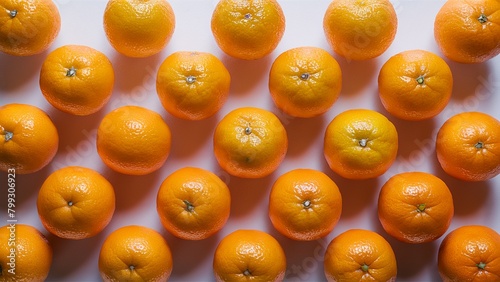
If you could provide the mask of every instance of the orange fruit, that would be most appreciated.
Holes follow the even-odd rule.
[[[340,95],[342,84],[342,73],[339,65],[335,59],[327,52],[323,49],[315,47],[300,47],[285,51],[277,57],[272,65],[269,76],[269,90],[276,106],[290,116],[307,118],[320,115],[328,111]]]
[[[48,49],[58,35],[60,28],[60,15],[57,7],[52,0],[3,0],[0,4],[0,27],[0,51],[10,55],[21,56],[28,56],[41,53]]]
[[[287,133],[280,121],[273,113],[263,109],[248,107],[236,109],[227,114],[219,123],[215,129],[213,141],[214,151],[215,156],[220,166],[231,175],[244,178],[260,178],[269,175],[277,169],[285,157],[288,147]]]
[[[267,233],[257,230],[237,230],[223,238],[217,247],[214,255],[213,266],[215,277],[217,281],[260,281],[265,282],[278,281],[282,281],[284,277],[286,268],[286,259],[284,251],[277,240]]]
[[[323,21],[323,27],[327,41],[336,53],[344,57],[349,60],[365,60],[374,58],[380,55],[386,51],[392,43],[396,34],[398,22],[396,13],[393,6],[389,0],[370,0],[366,1],[358,0],[334,0],[328,7],[325,13]]]
[[[500,235],[494,230],[485,226],[471,225],[457,228],[448,234],[441,243],[438,254],[438,269],[441,277],[445,282],[452,281],[498,281],[500,276]]]
[[[31,226],[22,224],[11,224],[0,227],[0,281],[27,281],[40,282],[45,281],[49,273],[52,263],[52,259],[53,255],[52,248],[44,235],[35,228]]]
[[[388,234],[405,243],[425,243],[433,241],[442,236],[447,230],[450,225],[454,212],[454,208],[452,195],[446,184],[439,178],[431,174],[422,172],[405,172],[393,176],[383,185],[378,198],[378,217],[384,229]]]
[[[136,106],[123,106],[112,111],[105,116],[101,122],[98,128],[96,145],[98,154],[106,165],[112,169],[123,174],[136,175],[143,175],[151,173],[159,169],[165,162],[169,155],[171,146],[171,133],[169,127],[158,113],[142,107]]]
[[[58,149],[59,139],[57,129],[48,115],[42,110],[37,107],[25,104],[7,104],[0,107],[0,135],[2,140],[0,142],[0,170],[7,171],[10,169],[15,169],[17,174],[26,174],[38,171],[46,166],[54,157]]]
[[[384,116],[376,111],[364,109],[354,109],[342,112],[333,119],[327,127],[324,139],[324,154],[328,164],[332,170],[344,178],[353,179],[365,179],[378,177],[386,172],[395,160],[398,149],[398,135],[395,126]]]
[[[218,46],[227,54],[235,58],[249,60],[259,59],[271,53],[278,45],[284,33],[285,27],[285,18],[280,5],[276,0],[220,0],[213,12],[211,20],[211,30]]]
[[[115,195],[112,185],[102,176],[97,172],[91,169],[82,167],[73,166],[60,169],[54,172],[45,180],[38,193],[37,206],[39,216],[42,223],[47,230],[58,237],[69,239],[85,239],[96,235],[102,231],[108,224],[111,220],[115,209]]]
[[[230,84],[230,74],[221,61],[216,57],[210,53],[198,52],[175,52],[166,58],[160,66],[157,76],[156,83],[157,94],[164,108],[171,114],[179,118],[190,120],[199,120],[208,118],[218,112],[225,102],[229,94]]]
[[[76,115],[88,115],[96,112],[102,108],[108,101],[112,93],[114,82],[114,72],[110,61],[103,53],[90,47],[75,45],[67,45],[58,48],[50,53],[46,58],[41,69],[39,82],[42,93],[47,100],[51,105],[64,112]]]
[[[434,23],[434,37],[442,53],[448,58],[454,61],[462,63],[479,63],[484,62],[494,57],[500,53],[500,2],[496,0],[474,0],[470,1],[450,0],[445,2],[437,14]]]
[[[280,176],[275,182],[270,193],[269,200],[269,217],[274,227],[282,234],[294,240],[302,240],[307,241],[316,240],[326,236],[331,232],[337,223],[340,217],[342,208],[342,200],[340,192],[336,184],[323,172],[311,169],[295,169]]]
[[[332,240],[328,246],[325,254],[324,267],[325,274],[328,281],[395,281],[397,273],[397,264],[395,255],[391,246],[383,237],[373,231],[357,229],[351,229],[339,235]]]
[[[453,78],[452,73],[447,63],[441,58],[432,52],[421,50],[408,50],[395,55],[385,62],[380,71],[378,78],[378,83],[380,100],[387,111],[391,114],[402,119],[416,121],[432,118],[438,114],[445,108],[449,101],[452,93],[453,83]]]
[[[165,239],[155,230],[145,227],[132,225],[122,227],[112,232],[105,240],[102,246],[99,254],[98,265],[101,278],[105,281],[167,281],[172,271],[173,263],[170,249]]]
[[[436,151],[438,160],[441,166],[446,173],[459,179],[469,181],[484,181],[492,178],[500,173],[500,121],[487,114],[479,112],[463,112],[452,117],[445,122],[438,131],[436,142]]]
[[[109,0],[105,9],[103,19],[104,30],[108,40],[114,49],[125,56],[132,57],[147,57],[159,53],[169,42],[173,34],[175,27],[175,16],[171,5],[165,0]]]
[[[169,175],[162,183],[157,194],[157,211],[163,225],[169,232],[179,238],[191,240],[198,240],[208,238],[223,228],[229,218],[230,210],[231,198],[229,190],[226,184],[217,176],[211,172],[200,168],[186,167],[178,170]]]

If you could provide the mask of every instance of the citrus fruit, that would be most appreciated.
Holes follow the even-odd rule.
[[[171,6],[166,0],[109,0],[105,9],[103,19],[104,30],[108,40],[114,49],[125,56],[132,57],[147,57],[159,53],[169,42],[173,34],[175,27],[175,16]]]
[[[436,151],[438,160],[444,171],[450,175],[462,180],[471,181],[484,181],[492,178],[500,173],[500,121],[487,114],[479,112],[464,112],[456,115],[447,120],[441,127],[438,132],[436,142]]]
[[[393,6],[389,0],[334,0],[328,7],[325,13],[323,21],[323,27],[327,41],[336,53],[344,57],[349,60],[365,60],[374,58],[385,52],[390,46],[395,38],[398,22],[396,13]]]
[[[39,82],[42,93],[47,100],[51,105],[64,112],[76,115],[88,115],[96,112],[102,108],[107,102],[111,96],[114,83],[114,72],[110,61],[103,53],[90,47],[75,45],[67,45],[58,48],[50,53],[46,58],[41,69]]]
[[[484,62],[494,57],[500,53],[500,2],[496,0],[475,0],[471,1],[451,0],[445,2],[437,14],[434,23],[434,37],[442,53],[448,58],[454,61],[462,63],[479,63]]]
[[[300,47],[285,51],[277,57],[272,65],[269,76],[269,87],[272,98],[277,107],[290,116],[307,118],[320,115],[328,111],[340,95],[342,84],[342,73],[339,65],[335,59],[327,52],[323,49],[315,47]]]
[[[98,154],[106,165],[112,169],[123,174],[136,175],[143,175],[151,173],[159,169],[165,162],[169,155],[171,146],[171,133],[169,127],[158,113],[142,107],[136,106],[123,106],[112,111],[105,116],[101,122],[98,128],[96,145]]]
[[[257,230],[237,230],[223,238],[217,247],[214,255],[213,266],[215,277],[217,281],[260,281],[265,282],[278,281],[282,281],[284,277],[286,268],[286,259],[284,251],[277,240],[267,233]]]
[[[41,53],[49,48],[59,33],[61,23],[60,15],[57,7],[52,0],[4,0],[0,2],[0,36],[0,51],[10,55],[21,56],[28,56]]]
[[[432,52],[421,50],[411,50],[402,52],[391,57],[381,68],[378,78],[378,83],[380,100],[387,111],[391,114],[402,119],[416,121],[432,118],[438,114],[445,108],[449,101],[452,93],[453,83],[453,78],[452,73],[447,63],[441,58]]]
[[[398,148],[398,135],[395,126],[384,116],[376,111],[364,109],[355,109],[342,112],[333,119],[327,127],[324,139],[324,154],[328,164],[332,170],[344,178],[353,179],[365,179],[378,177],[387,171],[394,161],[396,157]]]
[[[219,123],[215,129],[213,141],[214,151],[215,156],[220,166],[231,175],[244,178],[259,178],[267,176],[276,170],[283,160],[286,154],[288,147],[287,133],[280,121],[274,114],[266,110],[250,107],[245,107],[236,109],[227,114]]]
[[[498,281],[500,274],[500,235],[494,230],[486,226],[474,225],[460,227],[452,231],[445,237],[440,246],[438,254],[438,269],[441,277],[445,282],[452,281]]]
[[[447,230],[450,225],[454,212],[454,208],[452,195],[446,184],[440,179],[432,174],[421,172],[405,172],[393,176],[383,185],[379,195],[378,204],[378,217],[384,229],[388,234],[405,243],[425,243],[433,241],[442,236]]]
[[[229,216],[230,212],[231,197],[227,185],[217,176],[211,172],[200,168],[186,167],[178,170],[169,175],[162,183],[157,195],[157,211],[163,225],[169,232],[177,237],[190,240],[198,240],[208,238],[224,227]]]
[[[220,0],[213,12],[211,20],[211,29],[216,42],[221,49],[227,54],[238,59],[252,60],[261,58],[272,52],[278,45],[284,33],[285,27],[285,18],[280,5],[276,0]]]
[[[190,120],[199,120],[208,118],[218,112],[225,102],[229,94],[230,84],[230,74],[221,61],[212,54],[203,52],[175,52],[166,58],[160,66],[157,76],[156,87],[158,96],[164,108],[171,114],[179,118]]]
[[[122,227],[112,232],[105,240],[101,248],[99,255],[98,265],[101,278],[105,281],[167,281],[172,271],[173,263],[170,249],[165,239],[156,231],[147,227],[131,225]]]
[[[7,104],[0,107],[0,170],[7,171],[14,168],[17,174],[26,174],[35,172],[45,167],[54,157],[58,149],[59,139],[57,129],[48,115],[42,110],[37,107],[25,104]]]
[[[45,180],[38,193],[37,206],[39,217],[44,227],[53,234],[59,237],[67,239],[85,239],[96,235],[102,231],[109,223],[113,215],[115,208],[115,195],[112,185],[102,176],[97,172],[91,169],[82,167],[73,166],[60,169],[54,172]]]
[[[352,229],[342,233],[333,239],[328,246],[325,254],[324,267],[325,275],[328,281],[395,281],[397,273],[397,264],[395,255],[391,246],[383,237],[373,231],[358,229]]]
[[[280,176],[275,182],[270,193],[269,200],[269,217],[274,227],[282,234],[292,239],[307,241],[316,240],[326,236],[331,232],[337,223],[340,217],[342,208],[342,200],[340,192],[336,184],[323,172],[311,169],[295,169]]]
[[[23,281],[44,282],[48,275],[52,264],[53,251],[48,241],[42,233],[32,226],[21,224],[11,224],[0,227],[0,281]]]

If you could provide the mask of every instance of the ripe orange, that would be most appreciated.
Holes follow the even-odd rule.
[[[336,0],[331,2],[324,15],[323,26],[327,41],[335,52],[349,60],[365,60],[374,58],[380,55],[386,51],[392,43],[395,37],[398,23],[396,13],[393,6],[389,0],[369,0],[365,1],[357,0]]]
[[[438,269],[441,277],[445,282],[452,281],[498,281],[500,276],[500,235],[494,230],[485,226],[471,225],[473,226],[463,226],[456,229],[449,233],[441,243],[438,254]]]
[[[213,12],[211,23],[212,32],[217,44],[224,52],[233,57],[240,59],[250,60],[259,59],[271,53],[278,45],[284,33],[285,27],[285,18],[280,5],[276,0],[220,0]]]
[[[215,277],[217,281],[260,281],[265,282],[282,281],[284,277],[286,268],[286,259],[284,251],[277,240],[267,233],[257,230],[237,230],[223,238],[218,245],[214,255],[213,266]]]
[[[190,120],[199,120],[207,118],[218,112],[225,102],[229,94],[230,84],[230,74],[221,61],[216,57],[210,53],[198,52],[175,52],[166,58],[160,66],[157,76],[156,87],[158,96],[164,108],[171,114],[179,118]]]
[[[137,226],[126,226],[113,231],[105,240],[100,251],[98,264],[101,277],[104,281],[167,281],[172,271],[173,263],[170,249],[165,239],[156,231],[147,227]]]
[[[431,118],[437,115],[445,108],[449,101],[452,93],[453,83],[452,73],[448,65],[443,59],[431,52],[422,50],[412,50],[402,52],[390,58],[381,68],[378,78],[379,95],[383,105],[389,113],[401,119],[417,121]]]
[[[395,255],[390,244],[381,236],[373,231],[357,229],[351,229],[335,237],[328,246],[325,254],[324,267],[325,274],[328,281],[395,281],[397,273],[397,264]]]
[[[363,109],[356,109],[352,110],[348,110],[336,116],[327,127],[324,140],[324,155],[331,169],[342,177],[350,179],[365,179],[378,177],[387,171],[394,161],[396,157],[398,148],[398,135],[395,126],[384,116],[376,111]]]
[[[107,166],[116,171],[124,174],[135,175],[143,175],[151,173],[159,169],[165,162],[170,152],[171,144],[171,133],[169,127],[158,113],[142,107],[136,106],[124,106],[114,110],[106,115],[101,122],[98,128],[96,145],[98,154]]]
[[[271,95],[277,107],[286,113],[291,116],[308,118],[320,115],[328,111],[340,95],[342,84],[342,73],[339,65],[335,59],[327,52],[321,48],[313,47],[301,47],[288,50],[278,56],[272,65],[269,76],[269,87]]]
[[[58,149],[59,139],[57,130],[50,118],[46,113],[37,107],[25,104],[8,104],[0,107],[0,136],[2,140],[0,142],[0,170],[7,171],[14,168],[18,174],[26,174],[35,172],[46,166],[54,157]]]
[[[342,209],[342,200],[340,192],[336,184],[324,173],[316,170],[308,169],[295,169],[280,176],[275,182],[272,188],[269,199],[269,217],[274,227],[282,234],[294,240],[302,240],[307,241],[316,240],[326,236],[331,232],[337,223],[340,217]]]
[[[38,54],[48,49],[58,35],[60,28],[60,15],[57,7],[52,0],[3,0],[0,4],[0,42],[0,51],[11,55],[20,56],[28,56]]]
[[[39,191],[37,202],[37,207],[39,216],[42,223],[47,230],[58,237],[69,239],[85,239],[96,235],[102,231],[109,223],[113,215],[115,208],[115,195],[112,185],[102,176],[97,172],[88,168],[72,166],[60,169],[52,173],[44,182]]]
[[[436,141],[436,151],[438,160],[444,171],[453,176],[462,180],[471,181],[484,181],[492,178],[500,173],[500,121],[489,115],[479,112],[463,112],[452,117],[445,122],[439,130]]]
[[[76,115],[88,115],[96,112],[102,108],[107,102],[111,96],[114,83],[114,72],[110,61],[103,53],[90,47],[75,45],[68,45],[58,48],[50,53],[46,58],[42,66],[40,74],[40,87],[43,94],[47,100],[51,105],[64,112]]]
[[[213,143],[215,156],[220,166],[231,175],[244,178],[260,178],[269,175],[277,169],[285,157],[288,147],[288,140],[286,131],[278,118],[271,112],[258,108],[246,107],[234,110],[226,115],[219,123],[215,129]]]
[[[173,34],[175,27],[175,16],[171,6],[166,0],[109,0],[105,9],[104,16],[104,30],[109,41],[113,48],[123,55],[130,57],[147,57],[159,53],[169,42]]]
[[[378,213],[379,219],[383,227],[388,234],[405,243],[424,243],[434,241],[443,235],[447,230],[450,225],[454,212],[454,208],[452,195],[446,184],[440,179],[432,174],[421,172],[408,172],[395,175],[388,180],[383,186],[380,192],[378,202]]]
[[[451,0],[445,2],[437,14],[434,23],[434,33],[435,39],[442,53],[451,60],[462,63],[480,63],[488,60],[494,57],[500,53],[500,2],[496,0],[475,0],[469,1]]]

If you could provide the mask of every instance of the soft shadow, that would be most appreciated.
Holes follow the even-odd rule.
[[[43,53],[31,56],[21,57],[3,54],[0,54],[0,75],[0,90],[5,94],[12,92],[31,80],[40,73],[41,67],[49,51],[44,51]]]
[[[161,52],[146,58],[131,58],[116,52],[111,58],[112,63],[115,71],[115,89],[123,93],[133,95],[137,95],[137,93],[132,93],[136,90],[136,92],[143,92],[145,89],[148,93],[151,92],[156,93],[156,81],[157,71],[163,56],[163,52]]]
[[[261,59],[248,61],[234,58],[224,54],[221,60],[231,74],[231,82],[230,93],[237,95],[243,95],[250,94],[255,87],[260,84],[263,77],[268,77],[271,64],[271,57],[267,56]]]
[[[245,216],[257,208],[262,200],[269,197],[270,190],[272,186],[274,177],[274,173],[266,177],[255,179],[245,179],[232,176],[230,178],[228,184],[231,194],[231,217],[236,218]]]
[[[15,200],[16,209],[23,210],[32,210],[34,206],[34,208],[36,213],[36,203],[38,195],[38,192],[41,187],[46,179],[51,173],[50,163],[47,166],[36,172],[29,174],[20,174],[16,173],[15,178]],[[1,198],[0,206],[6,213],[7,209],[7,192],[8,174],[2,171],[0,174],[0,182],[2,186],[2,193],[6,193]],[[26,205],[28,205],[27,209],[22,208]]]
[[[449,65],[453,75],[453,93],[451,99],[459,100],[463,100],[472,95],[474,95],[477,88],[481,83],[481,77],[483,78],[488,77],[488,75],[490,68],[487,63],[475,64],[466,64],[458,63],[447,59],[448,66]]]
[[[313,118],[296,118],[292,120],[287,124],[284,124],[288,135],[289,144],[287,154],[291,156],[299,156],[307,151],[311,145],[314,143],[318,136],[324,134],[326,119],[325,115],[321,115]]]
[[[336,58],[341,68],[342,74],[342,96],[353,96],[358,95],[364,92],[366,86],[369,85],[371,80],[376,79],[376,71],[378,71],[377,66],[377,58],[371,60],[365,61],[349,61],[342,57],[339,56]],[[347,79],[349,78],[356,78],[354,79]]]

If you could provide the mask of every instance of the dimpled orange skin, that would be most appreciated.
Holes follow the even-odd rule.
[[[213,265],[215,277],[218,282],[227,281],[257,281],[261,282],[282,281],[285,275],[286,267],[286,259],[284,251],[277,240],[267,233],[257,230],[237,230],[223,238],[220,242],[215,251]]]
[[[459,179],[467,181],[484,181],[497,176],[500,172],[500,121],[487,114],[479,112],[463,112],[452,117],[445,122],[438,132],[436,142],[436,150],[438,161],[445,172]]]
[[[438,253],[438,268],[441,278],[446,282],[479,281],[499,281],[500,277],[500,235],[494,230],[486,226],[472,225],[459,227],[448,234],[441,243]]]
[[[325,255],[324,266],[325,276],[329,282],[338,281],[396,281],[397,269],[397,264],[395,255],[390,244],[381,236],[373,231],[357,229],[351,229],[339,235],[331,241],[327,248]]]

